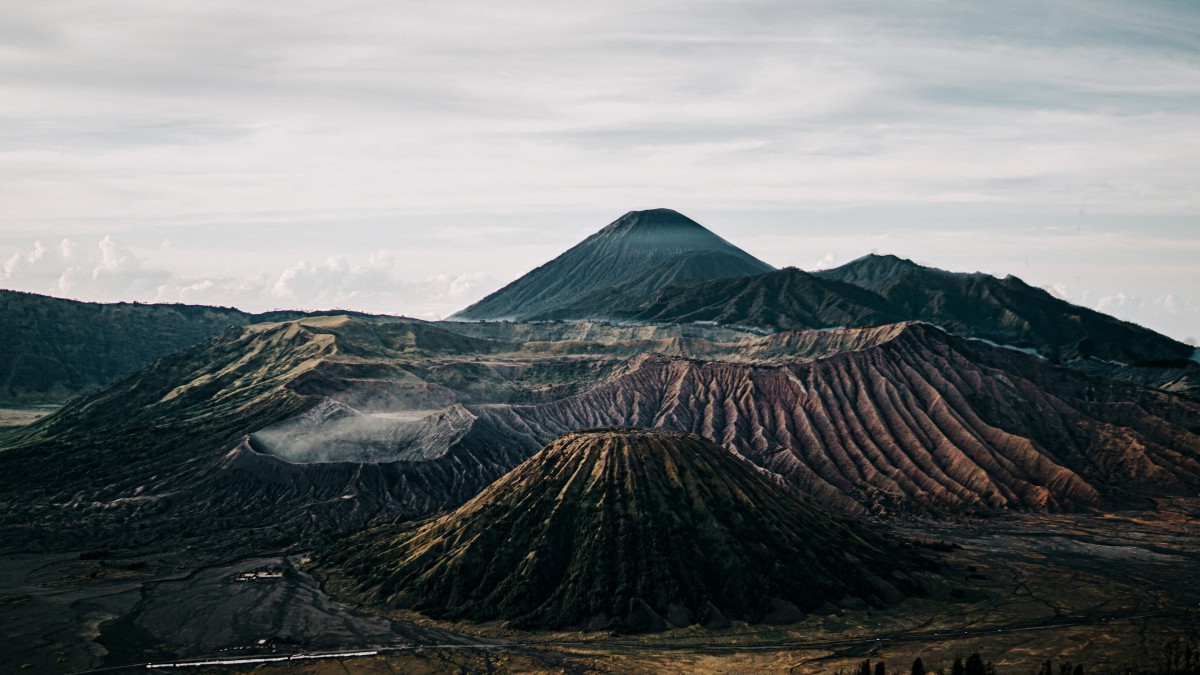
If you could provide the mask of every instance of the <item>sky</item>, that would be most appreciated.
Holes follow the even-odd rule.
[[[945,269],[1015,275],[1069,300],[1186,340],[1200,338],[1200,12],[1194,2],[1075,0],[991,3],[963,1],[511,2],[204,1],[0,0],[0,287],[93,301],[185,302],[236,306],[248,310],[341,308],[437,319],[465,306],[544,262],[631,209],[674,207],[771,265],[814,269],[834,266],[871,252],[892,253]]]

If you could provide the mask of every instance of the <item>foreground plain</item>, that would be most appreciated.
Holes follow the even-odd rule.
[[[382,651],[378,656],[206,667],[209,672],[484,672],[489,669],[551,672],[772,671],[808,673],[846,671],[863,659],[883,660],[894,668],[919,656],[933,666],[976,651],[995,661],[1001,672],[1030,672],[1046,659],[1086,664],[1088,672],[1124,672],[1126,667],[1157,668],[1165,645],[1200,628],[1200,500],[1171,499],[1151,509],[1106,513],[1007,516],[954,523],[913,521],[892,526],[893,535],[937,542],[964,592],[962,599],[912,599],[884,610],[848,606],[789,625],[735,625],[719,632],[693,627],[646,635],[626,635],[610,632],[523,632],[492,625],[438,622],[407,612],[376,613],[340,602],[322,591],[321,580],[305,571],[304,552],[270,554],[190,550],[81,561],[78,554],[9,555],[0,560],[6,596],[0,598],[1,672],[74,672],[117,667],[112,672],[144,670],[144,664],[207,659],[250,659],[319,652]],[[283,579],[234,582],[237,572],[276,566],[286,570]]]

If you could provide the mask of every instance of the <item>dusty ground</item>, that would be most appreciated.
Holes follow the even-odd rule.
[[[433,628],[426,629],[355,610],[329,599],[309,576],[295,569],[295,557],[267,556],[215,562],[184,555],[90,561],[71,556],[24,555],[0,557],[0,579],[4,594],[0,599],[0,672],[70,672],[149,661],[167,661],[205,656],[232,658],[304,650],[335,650],[350,644],[356,648],[478,642]],[[272,567],[283,568],[284,578],[234,582],[237,573]]]
[[[42,418],[59,409],[62,406],[54,405],[10,405],[0,407],[0,427],[15,427],[28,425]]]
[[[604,672],[608,673],[717,672],[835,672],[849,669],[862,659],[884,660],[895,673],[919,655],[933,668],[976,650],[997,663],[1000,673],[1027,673],[1046,658],[1086,664],[1089,672],[1123,672],[1125,665],[1154,666],[1164,642],[1174,636],[1200,632],[1200,500],[1161,501],[1157,510],[1046,516],[1018,516],[970,522],[894,526],[902,534],[957,545],[947,556],[969,597],[955,601],[913,600],[881,611],[849,610],[782,627],[739,627],[719,632],[686,629],[646,636],[570,633],[534,634],[489,627],[435,623],[417,615],[380,616],[342,605],[322,593],[315,579],[298,569],[298,556],[265,555],[228,557],[195,551],[83,561],[75,555],[0,555],[0,672],[79,672],[92,668],[198,658],[262,658],[304,652],[376,649],[378,656],[193,669],[187,672],[226,672],[239,669],[260,672]],[[236,572],[266,566],[285,567],[284,580],[233,583]]]

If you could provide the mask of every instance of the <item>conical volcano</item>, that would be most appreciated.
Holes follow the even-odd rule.
[[[456,511],[406,531],[368,532],[320,556],[322,564],[358,599],[422,612],[435,617],[481,621],[503,619],[528,628],[596,627],[655,630],[674,624],[785,620],[852,595],[873,604],[897,600],[919,590],[909,571],[929,565],[913,548],[887,540],[857,524],[828,517],[727,451],[698,435],[674,432],[606,429],[570,433],[556,440]]]
[[[588,295],[640,279],[647,283],[662,276],[654,273],[656,267],[678,256],[694,255],[699,252],[713,254],[704,266],[687,275],[669,274],[660,283],[677,283],[692,279],[714,279],[758,274],[775,269],[733,245],[688,217],[669,209],[654,209],[628,213],[557,257],[451,317],[468,320],[524,320],[562,310]],[[642,292],[658,290],[658,285]]]

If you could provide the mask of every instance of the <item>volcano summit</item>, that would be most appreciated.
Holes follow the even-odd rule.
[[[686,216],[667,208],[628,213],[557,257],[451,317],[456,320],[523,320],[554,313],[582,302],[586,307],[594,303],[585,302],[589,295],[607,291],[634,291],[638,296],[650,294],[666,286],[693,280],[750,276],[775,269],[726,241]],[[703,254],[702,265],[691,259]]]
[[[920,592],[921,585],[910,573],[931,564],[913,549],[887,540],[862,526],[826,516],[716,444],[693,434],[633,429],[604,429],[573,432],[555,441],[458,510],[407,531],[370,531],[323,557],[325,563],[357,598],[443,617],[482,620],[506,619],[521,627],[551,628],[579,626],[659,631],[668,625],[723,624],[727,619],[784,622],[852,595],[876,606]]]

